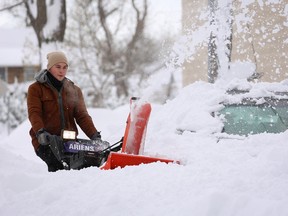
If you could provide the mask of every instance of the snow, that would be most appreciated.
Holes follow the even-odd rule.
[[[112,215],[127,216],[156,215],[183,216],[187,215],[206,216],[245,216],[249,215],[258,216],[288,216],[288,203],[288,131],[280,134],[268,134],[254,135],[246,137],[228,136],[223,139],[219,139],[222,123],[219,118],[213,118],[209,113],[222,109],[220,102],[225,101],[235,102],[240,101],[241,97],[225,95],[225,90],[237,87],[243,89],[250,89],[250,96],[261,96],[269,94],[269,90],[288,91],[288,82],[278,83],[265,83],[253,84],[233,79],[235,77],[247,78],[255,71],[255,65],[247,63],[236,62],[231,68],[229,80],[221,80],[214,85],[202,82],[197,82],[182,89],[173,100],[167,101],[164,105],[152,104],[152,110],[148,126],[144,151],[145,155],[179,160],[182,165],[174,164],[155,163],[137,166],[132,166],[105,171],[95,167],[80,170],[60,171],[48,174],[46,165],[35,155],[29,135],[30,123],[26,120],[8,136],[3,137],[0,141],[0,215],[40,215],[45,216],[56,215]],[[126,105],[113,110],[103,109],[88,109],[96,126],[101,132],[103,139],[108,141],[112,144],[118,141],[123,136],[129,111],[128,101]],[[195,51],[195,46],[203,42],[203,38],[207,33],[208,29],[204,26],[195,31],[192,37],[183,37],[173,48],[174,61],[171,62],[173,71],[187,59],[189,55]],[[160,87],[157,77],[141,97],[148,101],[155,97]],[[54,21],[50,20],[45,33],[49,32]],[[20,54],[19,49],[17,54],[2,55],[16,58]],[[162,26],[171,26],[170,21],[166,19]],[[243,7],[254,1],[242,1]],[[177,10],[172,7],[171,12],[173,18]],[[86,138],[81,131],[80,138]],[[1,39],[10,38],[4,35]],[[162,3],[158,6],[163,7]]]
[[[182,2],[178,0],[156,0],[158,1],[149,0],[148,3],[148,17],[146,25],[147,25],[149,34],[153,37],[158,38],[160,38],[167,34],[171,36],[174,35],[179,35],[179,32],[181,32],[181,28],[182,24],[181,25]]]
[[[182,89],[176,98],[163,105],[152,104],[152,110],[148,126],[144,154],[154,156],[180,160],[182,165],[173,164],[157,163],[119,168],[104,171],[96,167],[92,167],[80,170],[60,171],[53,173],[48,173],[45,164],[34,154],[29,135],[30,123],[26,121],[5,138],[0,141],[0,215],[122,215],[174,215],[221,216],[230,215],[245,216],[249,215],[258,216],[288,216],[288,143],[288,131],[280,134],[267,134],[255,135],[239,139],[224,139],[218,140],[215,135],[221,126],[219,119],[211,117],[208,113],[220,109],[219,102],[225,100],[235,100],[240,99],[228,97],[225,93],[225,89],[242,86],[246,89],[251,89],[251,95],[258,96],[268,92],[272,89],[283,90],[288,90],[288,85],[284,82],[280,84],[260,84],[243,83],[237,79],[228,84],[219,83],[214,85],[202,82],[198,82]],[[100,109],[90,109],[89,111],[98,129],[102,131],[102,138],[114,144],[123,136],[127,117],[129,112],[129,103],[114,110]],[[79,137],[85,138],[82,132]]]
[[[22,28],[14,29],[4,28],[0,28],[0,48],[1,46],[0,53],[0,66],[21,66],[25,65],[25,60],[28,60],[23,57],[23,55],[28,47],[25,47],[28,43],[32,41],[36,42],[36,37],[32,29],[26,29]],[[32,65],[34,64],[38,65],[39,61],[36,57],[30,56],[29,55],[30,62]]]

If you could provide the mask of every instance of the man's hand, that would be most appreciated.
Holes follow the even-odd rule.
[[[100,132],[96,132],[92,137],[91,140],[92,140],[94,145],[96,145],[99,150],[100,151],[101,151],[108,148],[110,145],[110,143],[106,141],[104,141],[101,139],[101,135]]]
[[[100,132],[97,131],[94,135],[93,133],[93,137],[92,135],[91,140],[99,140],[100,139],[101,141],[101,136]]]
[[[49,145],[52,140],[52,135],[43,129],[40,129],[36,134],[36,136],[40,145]]]

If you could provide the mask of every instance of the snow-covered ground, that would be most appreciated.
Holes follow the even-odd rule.
[[[250,136],[243,140],[227,139],[218,141],[211,133],[222,125],[218,120],[211,117],[208,112],[219,109],[218,102],[224,99],[223,89],[218,89],[212,85],[199,82],[183,89],[175,99],[163,105],[153,105],[147,132],[144,154],[180,160],[182,165],[173,164],[155,163],[104,171],[96,167],[92,167],[78,171],[59,171],[55,173],[48,173],[45,164],[39,159],[34,154],[28,133],[31,125],[27,120],[9,136],[0,141],[0,215],[28,216],[35,215],[119,215],[123,216],[142,215],[173,215],[218,216],[288,216],[288,131],[280,134],[266,134]],[[98,129],[102,131],[103,139],[113,143],[119,140],[123,135],[129,110],[129,105],[113,110],[97,109],[89,110]],[[260,94],[264,92],[263,86],[259,85],[252,94]],[[177,133],[177,129],[188,130],[181,134]],[[288,89],[288,85],[283,85],[281,89]],[[198,132],[196,133],[186,132],[189,130]]]

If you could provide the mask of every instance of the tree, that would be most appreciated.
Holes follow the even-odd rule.
[[[209,0],[208,3],[209,8],[210,12],[210,26],[211,30],[209,39],[208,48],[208,81],[212,83],[214,83],[217,78],[218,74],[219,62],[217,52],[217,44],[216,46],[217,40],[217,20],[216,16],[217,4],[217,0]]]
[[[210,28],[210,33],[208,45],[208,81],[213,84],[217,79],[221,70],[226,71],[229,69],[231,60],[232,42],[232,34],[233,36],[232,27],[233,22],[232,15],[232,2],[226,2],[215,0],[209,0],[208,3],[210,14],[209,19],[210,25],[209,30]]]
[[[136,93],[139,88],[148,75],[154,72],[155,68],[160,66],[156,64],[161,44],[157,41],[153,40],[145,36],[145,22],[147,17],[148,9],[147,0],[138,1],[132,0],[119,1],[107,0],[76,0],[72,14],[72,23],[69,27],[69,31],[66,42],[75,55],[71,70],[80,71],[74,74],[78,77],[76,81],[84,83],[84,93],[94,101],[90,105],[99,107],[108,106],[114,106],[118,104],[126,103],[128,97]]]
[[[66,25],[66,0],[60,0],[56,1],[50,0],[48,4],[47,4],[46,0],[25,0],[24,3],[27,13],[27,17],[26,21],[28,26],[32,26],[34,30],[38,40],[38,45],[41,50],[43,42],[49,43],[47,42],[58,41],[63,42],[65,33]],[[52,24],[52,28],[47,24],[51,24],[52,20],[55,16],[58,18],[56,22]],[[51,8],[52,6],[54,10],[48,10],[54,12],[49,14],[47,9]],[[35,10],[36,7],[36,12]]]
[[[66,22],[67,18],[66,11],[66,0],[56,0],[58,1],[50,0],[24,0],[20,2],[12,1],[6,1],[2,2],[2,8],[0,11],[8,11],[20,17],[25,20],[27,26],[32,27],[36,35],[38,43],[40,66],[42,61],[41,53],[42,43],[59,42],[63,42],[66,28]],[[23,12],[24,8],[26,12],[24,16]]]

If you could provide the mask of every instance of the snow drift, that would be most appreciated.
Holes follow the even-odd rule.
[[[225,99],[224,90],[213,85],[199,82],[189,86],[181,91],[179,96],[163,105],[153,105],[147,132],[144,154],[179,159],[184,165],[157,163],[127,167],[123,169],[117,168],[113,170],[104,171],[94,167],[81,170],[61,171],[54,173],[48,173],[46,166],[41,160],[36,157],[33,151],[28,133],[30,126],[29,121],[25,122],[8,137],[0,142],[0,215],[124,215],[181,215],[214,216],[235,215],[240,216],[255,215],[284,216],[288,215],[288,143],[288,131],[280,134],[264,134],[250,136],[244,139],[231,139],[219,140],[212,134],[221,127],[221,122],[209,115],[210,110],[220,109],[219,101]],[[126,106],[113,110],[94,109],[89,111],[96,125],[102,132],[103,138],[112,143],[119,140],[124,132],[126,119],[130,108]],[[257,85],[253,94],[261,94],[266,86]],[[178,128],[187,129],[181,134],[177,133]],[[279,88],[288,88],[284,84]]]

